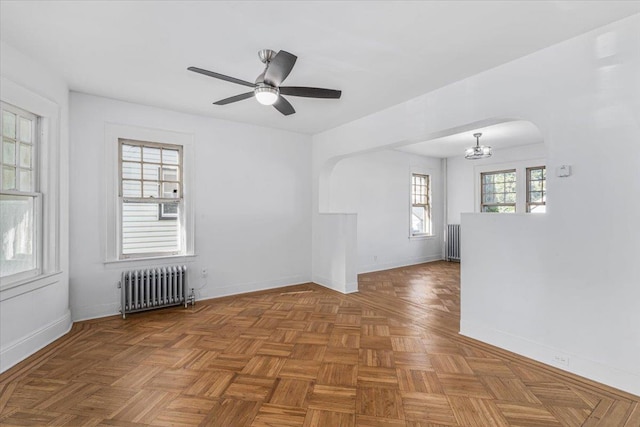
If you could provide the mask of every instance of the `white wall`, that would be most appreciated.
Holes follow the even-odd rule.
[[[356,265],[357,253],[357,214],[335,214],[327,213],[319,215],[313,230],[313,282],[343,293],[349,293],[357,291],[358,286]]]
[[[44,277],[27,281],[21,285],[13,287],[4,283],[0,292],[0,372],[5,370],[67,332],[71,326],[69,307],[68,191],[68,90],[64,81],[41,64],[36,62],[5,43],[0,41],[0,73],[3,83],[0,93],[1,99],[45,117],[47,124],[46,147],[41,147],[47,153],[41,172],[43,181],[42,188],[47,190],[44,196],[45,227],[46,239]]]
[[[357,214],[357,273],[381,270],[442,259],[443,219],[443,198],[441,172],[441,160],[392,150],[384,150],[342,159],[334,168],[330,181],[331,202],[330,206],[331,212],[347,212]],[[428,174],[431,178],[432,226],[433,237],[410,237],[410,187],[412,173]]]
[[[462,262],[462,333],[551,364],[550,351],[569,355],[571,362],[564,369],[640,395],[640,265],[640,222],[637,217],[640,210],[640,127],[637,120],[640,107],[640,15],[635,15],[372,115],[313,137],[314,212],[325,212],[330,204],[328,184],[336,159],[367,150],[430,139],[447,131],[480,123],[486,120],[513,119],[529,120],[539,128],[547,149],[547,166],[550,171],[563,164],[573,165],[573,176],[563,179],[548,175],[548,213],[543,216],[523,215],[469,214],[468,225],[463,214],[463,257],[477,256],[482,262]],[[483,306],[485,300],[472,298],[479,294],[500,298],[499,306]],[[497,293],[521,280],[527,292]],[[481,240],[487,248],[507,247],[495,256],[479,250]],[[314,214],[314,227],[319,216]]]
[[[506,149],[494,150],[492,155],[489,159],[468,160],[461,156],[447,158],[447,219],[450,224],[460,224],[461,213],[468,213],[479,212],[480,203],[479,190],[477,183],[480,173],[488,170],[501,170],[509,168],[524,168],[534,166],[542,166],[539,160],[546,161],[547,151],[543,143],[515,147]],[[521,178],[518,182],[518,190],[525,196],[525,181]]]
[[[116,314],[119,309],[119,291],[116,287],[121,271],[127,269],[187,262],[190,270],[190,287],[196,287],[198,298],[208,298],[306,282],[311,278],[310,167],[310,136],[191,115],[71,92],[71,170],[74,178],[71,182],[71,306],[74,320]],[[192,180],[195,211],[195,257],[177,260],[111,263],[105,264],[105,230],[108,219],[105,214],[106,193],[104,149],[106,123],[112,123],[189,133],[194,135],[195,167]],[[201,268],[208,268],[208,278],[200,277]]]

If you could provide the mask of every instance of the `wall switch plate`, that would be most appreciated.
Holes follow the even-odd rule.
[[[562,165],[556,168],[556,176],[559,177],[569,177],[571,174],[571,166],[569,165]]]
[[[208,275],[208,269],[206,268],[202,268],[201,272],[201,276],[202,278],[206,278]]]

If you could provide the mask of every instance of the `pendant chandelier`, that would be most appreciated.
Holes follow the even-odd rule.
[[[487,158],[491,157],[492,153],[492,150],[490,146],[479,145],[479,139],[482,133],[477,133],[473,135],[476,139],[476,146],[471,147],[465,150],[465,158],[471,160]]]

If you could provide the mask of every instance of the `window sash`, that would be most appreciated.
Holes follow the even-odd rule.
[[[0,197],[4,205],[1,209],[3,212],[0,219],[2,262],[6,264],[4,269],[0,268],[0,276],[3,283],[14,283],[40,275],[42,270],[43,232],[43,212],[42,195],[39,191],[39,135],[40,121],[38,116],[15,106],[2,102],[0,108]],[[24,211],[20,224],[10,220],[19,220],[14,216],[21,214],[16,209]],[[24,210],[26,206],[19,206],[20,199],[24,201],[29,200],[28,212]],[[14,269],[21,264],[19,258],[23,258],[22,263],[25,269]],[[5,118],[14,117],[11,124],[5,123]],[[6,178],[12,179],[12,185],[7,185]],[[13,174],[5,175],[5,170],[10,172],[13,168]],[[26,232],[27,240],[21,238]],[[12,152],[11,158],[5,155]],[[14,209],[10,206],[13,201]],[[25,250],[29,252],[15,252]]]
[[[0,268],[0,276],[3,282],[8,283],[15,282],[37,276],[41,274],[42,268],[42,206],[42,195],[38,193],[28,193],[13,191],[4,191],[0,193],[0,200],[5,203],[12,199],[31,199],[31,206],[28,208],[31,215],[29,227],[30,237],[29,242],[24,241],[20,242],[2,241],[2,262],[10,262],[10,259],[5,259],[6,251],[11,251],[15,250],[15,244],[22,245],[26,244],[31,246],[31,254],[32,267],[9,274],[4,274]],[[8,233],[9,230],[4,228],[12,224],[9,223],[10,213],[3,210],[6,208],[0,208],[2,212],[2,225],[0,228],[4,237],[5,233],[14,235],[24,231],[19,230],[20,224],[15,227],[12,227],[13,233]]]
[[[35,193],[39,191],[38,177],[38,117],[34,114],[9,104],[2,102],[0,108],[0,191],[9,191],[25,193]],[[13,135],[9,134],[5,121],[5,112],[15,117],[13,123]],[[14,170],[13,177],[14,185],[8,186],[5,180],[5,170]],[[23,163],[23,152],[28,154],[28,166]],[[28,177],[29,185],[23,187],[23,176]],[[5,156],[8,151],[13,151],[12,159]],[[26,128],[22,125],[25,121],[29,123]],[[13,150],[8,149],[13,144]],[[23,133],[28,134],[28,138]]]
[[[125,139],[119,139],[118,177],[119,181],[119,197],[123,198],[129,201],[159,201],[167,203],[183,198],[183,157],[182,146],[178,145],[158,143]],[[125,159],[123,153],[124,146],[136,147],[140,147],[140,160]],[[139,178],[125,177],[124,164],[139,164]],[[146,160],[144,154],[145,148],[161,150],[160,161]],[[137,183],[139,186],[139,196],[135,196],[125,195],[125,182],[130,183]],[[164,184],[175,185],[177,196],[169,198],[162,197]],[[177,163],[169,163],[164,161],[164,150],[169,151],[178,151],[178,156]],[[150,166],[157,169],[157,173],[154,179],[145,178],[145,166]],[[155,192],[158,196],[145,196],[145,183],[157,187]],[[177,169],[177,179],[165,179],[164,169],[170,170]]]
[[[430,194],[430,175],[418,174],[413,173],[411,179],[411,219],[410,223],[411,233],[412,236],[425,235],[429,235],[431,232],[431,217]],[[417,219],[422,222],[422,230],[418,231],[414,230],[414,221],[416,220],[414,212],[415,208],[423,208],[423,219]]]
[[[526,179],[527,183],[526,200],[526,212],[531,213],[533,208],[540,206],[546,206],[546,166],[537,166],[535,167],[530,167],[526,168]],[[532,172],[536,171],[541,170],[542,178],[538,179],[532,179]],[[532,193],[537,193],[541,193],[540,197],[542,201],[532,201]],[[532,190],[532,182],[541,182],[540,190]]]
[[[510,169],[506,170],[484,172],[480,174],[480,186],[481,190],[480,199],[480,212],[492,212],[488,209],[494,208],[507,207],[513,207],[513,212],[516,213],[517,197],[517,178],[516,169]],[[507,200],[507,195],[513,195],[513,202],[485,202],[486,196],[490,194],[493,195],[502,195],[503,200]],[[514,189],[513,191],[507,191],[506,188],[501,191],[496,191],[495,189],[496,185],[502,185],[504,186],[509,183],[513,183]],[[514,174],[514,180],[507,180],[506,174]],[[486,180],[485,177],[500,177],[501,179],[497,181],[494,178],[490,180]],[[494,191],[489,192],[485,190],[487,187],[491,187]]]
[[[183,182],[183,147],[179,145],[119,139],[118,156],[119,220],[119,259],[129,259],[179,255],[184,253],[186,248],[184,238],[183,221],[184,207]],[[133,182],[140,184],[139,197],[125,196],[124,182]],[[139,147],[139,159],[133,160],[124,156],[124,146]],[[138,174],[136,178],[125,177],[124,163],[140,165],[135,168]],[[145,159],[145,148],[159,150],[159,156],[154,159]],[[177,152],[177,158],[165,163],[164,150]],[[163,205],[177,205],[177,213],[163,214]],[[145,183],[149,187],[154,186],[154,196],[145,195]],[[176,197],[165,197],[169,193],[165,190],[174,191]]]

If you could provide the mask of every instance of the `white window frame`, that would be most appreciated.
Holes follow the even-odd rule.
[[[474,192],[474,212],[481,213],[481,208],[482,198],[481,200],[482,186],[481,177],[482,173],[497,172],[516,169],[516,213],[483,213],[489,215],[501,215],[528,214],[526,208],[526,201],[527,193],[526,180],[526,169],[532,167],[546,167],[546,159],[536,158],[534,159],[528,159],[510,162],[503,162],[491,164],[486,164],[474,166],[475,185]]]
[[[194,151],[193,134],[187,133],[111,123],[105,123],[105,170],[107,171],[106,188],[105,230],[105,263],[111,263],[195,256],[195,244],[193,199],[194,187],[192,178],[194,171]],[[180,253],[154,253],[127,255],[122,255],[122,218],[120,194],[120,140],[143,141],[153,144],[182,146],[182,193],[183,199],[181,213],[178,219],[181,232]]]
[[[484,188],[486,184],[483,179],[485,175],[502,175],[509,174],[513,173],[515,177],[515,181],[516,187],[514,192],[508,192],[511,194],[515,193],[516,197],[517,197],[517,169],[510,169],[508,170],[501,170],[485,172],[481,172],[480,175],[481,184],[480,187],[480,212],[487,213],[482,209],[486,206],[501,207],[508,207],[513,206],[515,212],[503,212],[506,213],[518,213],[517,204],[515,199],[513,203],[506,202],[498,203],[485,203],[483,199],[484,194]],[[506,196],[507,193],[505,190],[502,194]],[[490,193],[493,194],[500,194],[498,193]],[[496,213],[495,211],[490,213]]]
[[[433,181],[430,173],[416,171],[412,171],[410,175],[409,196],[409,234],[411,238],[429,237],[433,236],[433,220],[432,197],[432,189]],[[426,206],[427,222],[426,230],[424,232],[416,233],[413,232],[412,222],[413,218],[413,209],[414,205],[413,200],[413,180],[414,176],[424,176],[427,180],[427,202]],[[422,204],[418,205],[422,207]]]
[[[118,164],[119,162],[119,194],[120,216],[120,223],[122,226],[124,203],[149,203],[158,204],[159,212],[162,208],[164,203],[174,203],[179,205],[177,218],[179,223],[182,223],[181,216],[183,201],[183,187],[182,183],[183,163],[183,147],[180,145],[166,144],[144,141],[136,141],[128,139],[119,139],[118,147],[119,153]],[[144,182],[141,175],[140,183],[141,185],[141,193],[140,197],[128,197],[124,195],[122,172],[123,161],[122,150],[123,145],[132,145],[139,146],[143,153],[145,148],[168,149],[177,150],[179,154],[177,183],[179,197],[176,199],[171,198],[167,199],[158,194],[159,197],[155,198],[144,197],[142,183]],[[184,238],[181,228],[179,228],[180,235],[178,244],[179,250],[167,252],[150,252],[127,254],[124,253],[124,245],[122,239],[123,230],[119,229],[119,258],[123,259],[173,256],[183,254]],[[163,165],[161,163],[158,169],[158,182],[162,182],[163,177],[160,171]],[[143,174],[144,168],[144,155],[142,153],[142,160],[140,173]],[[162,190],[163,189],[159,188],[159,194]]]
[[[17,296],[49,284],[60,274],[60,257],[61,245],[60,230],[62,225],[60,215],[60,175],[63,171],[60,166],[60,135],[59,128],[61,112],[60,106],[8,79],[0,76],[1,96],[2,102],[15,106],[38,117],[35,137],[37,141],[37,153],[32,162],[37,171],[35,181],[37,192],[36,202],[39,206],[34,207],[40,212],[40,219],[36,221],[37,257],[37,269],[22,273],[3,278],[0,284],[0,300]]]
[[[40,187],[39,179],[40,173],[40,165],[38,152],[40,140],[39,133],[39,124],[40,118],[36,115],[23,109],[2,101],[1,110],[10,112],[16,115],[17,120],[16,129],[19,129],[19,118],[26,118],[32,120],[34,124],[31,146],[31,154],[32,188],[29,192],[20,190],[18,167],[19,163],[20,147],[21,142],[17,134],[15,143],[16,173],[15,178],[18,183],[18,189],[6,190],[0,189],[2,195],[27,197],[33,199],[33,209],[34,213],[33,224],[33,239],[32,244],[35,248],[35,268],[7,276],[2,277],[2,281],[17,282],[30,278],[39,276],[42,271],[42,220],[43,216],[42,205],[42,195],[39,191]]]
[[[543,213],[541,212],[532,212],[532,208],[538,206],[544,206],[546,210],[547,174],[546,166],[542,165],[532,166],[526,168],[526,213]],[[545,175],[544,179],[540,181],[542,181],[542,202],[534,202],[530,200],[531,194],[532,192],[530,188],[531,182],[532,182],[530,173],[535,170],[543,170]]]

